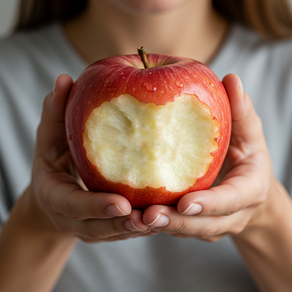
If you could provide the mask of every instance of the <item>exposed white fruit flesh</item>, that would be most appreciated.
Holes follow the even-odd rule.
[[[129,185],[135,188],[144,188],[148,186],[155,188],[163,187],[172,192],[179,192],[187,189],[195,183],[197,179],[205,174],[213,158],[211,153],[217,150],[218,146],[214,138],[219,138],[219,123],[213,118],[210,108],[194,95],[183,94],[167,104],[158,106],[152,103],[145,104],[138,101],[130,95],[122,95],[117,98],[113,98],[110,102],[105,102],[99,107],[92,111],[86,122],[83,137],[84,146],[86,150],[88,159],[96,166],[101,174],[108,180]]]

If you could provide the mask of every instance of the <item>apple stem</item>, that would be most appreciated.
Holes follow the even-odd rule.
[[[143,63],[145,69],[149,68],[149,64],[146,56],[146,49],[143,45],[142,47],[137,49]]]

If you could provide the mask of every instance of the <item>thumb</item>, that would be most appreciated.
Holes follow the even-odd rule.
[[[237,144],[238,147],[241,144],[245,144],[254,146],[257,145],[262,146],[262,143],[264,140],[261,121],[259,117],[256,113],[252,103],[251,99],[247,93],[243,91],[242,83],[240,79],[237,75],[233,74],[229,74],[224,77],[223,82],[229,97],[232,115],[232,129],[231,144]]]
[[[43,109],[42,114],[41,121],[38,128],[37,134],[36,157],[44,155],[53,147],[57,147],[60,143],[64,143],[66,139],[65,129],[64,122],[64,116],[66,104],[67,99],[71,88],[73,84],[73,81],[71,77],[67,75],[60,75],[55,82],[53,91],[48,94],[45,99],[43,103]]]

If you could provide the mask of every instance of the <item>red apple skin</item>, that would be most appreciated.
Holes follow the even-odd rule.
[[[156,204],[175,205],[182,195],[194,191],[207,189],[211,186],[218,174],[226,155],[229,145],[231,129],[231,111],[228,97],[223,85],[214,72],[200,62],[187,58],[153,54],[147,55],[150,68],[144,69],[139,55],[129,55],[107,58],[94,63],[84,70],[72,87],[67,103],[65,115],[65,121],[68,143],[73,160],[82,179],[89,190],[97,192],[117,193],[126,197],[134,208],[144,209],[150,205]],[[218,150],[212,154],[214,158],[204,176],[197,179],[196,184],[181,192],[171,192],[162,187],[157,189],[150,187],[142,189],[136,189],[128,185],[112,182],[104,178],[98,170],[87,158],[82,137],[85,122],[93,109],[100,106],[103,102],[108,101],[123,94],[129,94],[142,103],[153,103],[157,105],[164,105],[168,102],[174,101],[175,97],[185,93],[194,94],[212,110],[212,114],[220,125],[220,137],[216,140],[218,144]]]

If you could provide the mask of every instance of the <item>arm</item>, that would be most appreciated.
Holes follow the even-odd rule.
[[[165,232],[175,236],[184,237],[194,237],[211,242],[215,242],[227,235],[231,235],[235,243],[238,247],[249,269],[251,274],[261,291],[269,292],[278,291],[289,292],[292,288],[292,208],[291,199],[284,188],[274,177],[272,166],[262,129],[261,121],[256,114],[249,96],[243,92],[242,85],[238,77],[231,74],[225,77],[223,82],[229,95],[232,113],[232,135],[229,150],[221,174],[223,178],[220,184],[208,190],[195,192],[187,194],[180,199],[176,208],[164,206],[150,206],[143,215],[144,221],[152,229]]]
[[[272,191],[270,204],[262,208],[254,221],[249,224],[251,225],[238,235],[233,235],[233,239],[242,255],[255,281],[260,289],[267,292],[280,291],[287,292],[292,290],[292,280],[291,276],[292,266],[292,208],[291,199],[282,185],[276,180],[270,191]]]
[[[40,292],[51,291],[59,277],[78,238],[88,242],[112,241],[134,237],[155,234],[155,232],[144,233],[149,229],[142,221],[142,211],[136,210],[131,210],[131,205],[124,197],[117,194],[94,193],[86,190],[79,177],[71,159],[66,139],[64,121],[64,113],[66,100],[72,85],[72,79],[64,74],[57,78],[54,93],[50,93],[45,99],[41,121],[38,130],[37,141],[30,185],[15,205],[8,220],[4,225],[0,235],[0,292],[7,292],[21,291]]]
[[[9,219],[2,229],[0,239],[0,290],[4,292],[29,291],[50,291],[61,273],[73,247],[76,241],[74,237],[63,236],[55,231],[49,219],[35,208],[34,203],[30,202],[30,191],[28,188],[23,195],[14,206]]]

